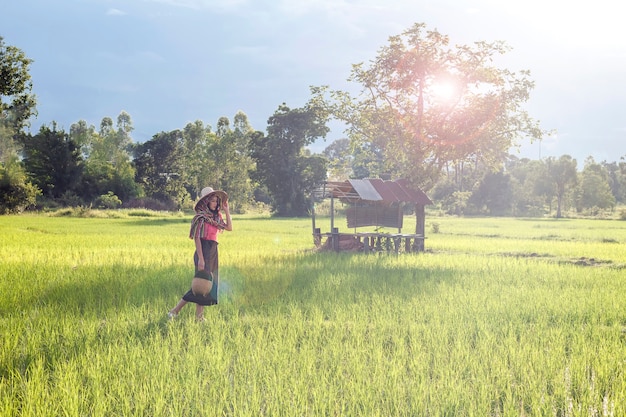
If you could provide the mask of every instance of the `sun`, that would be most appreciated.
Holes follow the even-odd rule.
[[[452,82],[444,81],[434,82],[431,86],[431,91],[434,99],[439,102],[449,102],[453,100],[456,96],[458,92],[456,86]]]

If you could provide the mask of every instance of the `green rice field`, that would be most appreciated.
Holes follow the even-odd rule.
[[[205,322],[196,322],[193,305],[185,307],[175,320],[167,321],[167,313],[189,287],[193,273],[193,243],[188,237],[191,216],[130,211],[85,218],[34,215],[0,216],[0,416],[468,416],[626,416],[626,221],[611,220],[426,217],[426,252],[402,254],[315,251],[309,219],[276,219],[241,215],[233,217],[234,231],[220,235],[220,304],[205,310]],[[327,219],[321,218],[318,226],[328,230]]]

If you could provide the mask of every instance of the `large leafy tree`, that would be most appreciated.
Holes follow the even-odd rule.
[[[98,135],[90,135],[91,139],[88,150],[89,158],[104,163],[109,163],[115,168],[130,164],[130,151],[132,147],[132,140],[131,133],[134,129],[131,117],[127,112],[121,111],[117,118],[116,128],[113,124],[113,120],[109,117],[104,117],[101,121]]]
[[[493,216],[500,216],[510,214],[513,203],[513,199],[511,179],[510,175],[502,171],[497,172],[487,172],[472,195],[469,202],[475,206],[478,212],[482,213],[486,213]]]
[[[545,160],[547,174],[551,180],[553,189],[554,190],[553,195],[556,197],[557,203],[556,217],[561,219],[564,202],[567,195],[573,193],[576,185],[578,184],[577,169],[577,161],[569,155],[563,155],[558,159],[550,157]]]
[[[616,201],[611,189],[609,177],[609,173],[604,165],[595,162],[594,158],[590,157],[585,161],[585,165],[580,175],[580,190],[577,205],[577,210],[590,209],[610,209],[614,208]]]
[[[184,160],[184,165],[183,180],[191,197],[195,198],[203,187],[210,185],[213,179],[211,175],[217,163],[208,157],[210,147],[209,143],[214,135],[209,125],[205,126],[201,119],[186,125],[182,132],[184,152],[183,156]]]
[[[0,214],[17,213],[21,212],[28,207],[36,204],[36,196],[40,194],[40,190],[34,185],[31,182],[27,181],[26,174],[17,156],[13,156],[0,164]]]
[[[352,177],[354,173],[354,168],[353,166],[355,158],[350,148],[350,144],[349,139],[345,138],[336,140],[325,148],[322,154],[328,159],[328,175],[330,180],[341,181]]]
[[[36,102],[35,97],[32,93],[32,84],[29,69],[32,60],[26,57],[23,51],[16,47],[5,44],[3,38],[0,36],[0,126],[9,128],[15,133],[21,131],[28,123],[29,118],[36,113]]]
[[[331,91],[326,87],[313,87],[312,92],[315,99],[325,102],[335,117],[346,123],[348,134],[355,147],[370,150],[373,156],[382,151],[381,163],[373,174],[389,173],[393,176],[407,178],[414,184],[428,190],[435,182],[446,164],[461,161],[471,161],[496,168],[504,161],[510,148],[522,138],[540,139],[544,133],[523,108],[533,86],[527,71],[513,72],[495,66],[494,60],[509,50],[504,42],[477,42],[472,45],[450,46],[448,37],[435,30],[427,30],[424,24],[416,24],[399,35],[390,37],[388,45],[380,49],[377,57],[367,66],[362,63],[354,65],[349,80],[360,85],[360,90],[356,95],[343,91]]]
[[[217,171],[219,177],[213,178],[217,187],[227,190],[233,205],[232,209],[239,211],[252,199],[252,185],[249,174],[253,167],[254,163],[248,151],[250,138],[254,132],[249,122],[246,114],[240,111],[234,116],[232,129],[228,119],[224,117],[219,119],[217,127],[216,140],[212,149],[212,155],[217,163]]]
[[[506,165],[506,170],[511,176],[513,203],[513,214],[518,215],[544,215],[546,203],[551,204],[554,194],[554,188],[547,173],[546,164],[540,160],[531,160],[527,158],[519,159],[512,155]]]
[[[318,185],[325,180],[326,176],[325,158],[313,155],[307,155],[304,148],[319,138],[324,138],[329,130],[326,125],[328,115],[324,109],[310,102],[303,108],[291,109],[284,104],[280,105],[275,113],[268,119],[267,136],[258,131],[250,137],[251,155],[256,163],[256,167],[252,174],[254,179],[266,187],[272,199],[272,205],[274,212],[277,216],[306,216],[309,211],[309,194]]]
[[[216,131],[212,132],[210,126],[205,127],[202,121],[187,124],[183,132],[184,147],[185,151],[184,158],[184,183],[192,198],[196,198],[202,188],[206,186],[210,186],[216,189],[222,189],[228,191],[231,210],[240,211],[251,198],[252,194],[252,186],[249,176],[253,163],[248,151],[249,137],[253,131],[244,112],[238,111],[234,117],[232,128],[230,121],[226,116],[218,119]]]
[[[81,149],[84,159],[84,173],[81,188],[81,196],[86,200],[90,201],[100,196],[111,192],[124,201],[136,196],[139,191],[135,179],[135,172],[132,165],[129,151],[132,144],[130,133],[133,129],[130,115],[123,110],[117,118],[117,130],[113,129],[113,121],[108,116],[102,119],[100,132],[96,132],[95,127],[82,120],[73,124],[70,129],[70,137]]]
[[[19,152],[19,143],[16,139],[20,136],[30,117],[36,113],[35,105],[36,105],[35,97],[32,93],[32,84],[29,69],[32,62],[19,48],[5,44],[3,38],[0,36],[0,196],[0,213],[17,212],[21,211],[28,206],[33,205],[40,190],[29,181],[20,159]]]
[[[602,165],[607,173],[610,187],[613,195],[617,203],[621,203],[626,202],[626,162],[624,162],[624,157],[621,157],[621,162],[602,162]]]
[[[175,206],[179,209],[183,208],[190,197],[184,185],[182,172],[184,172],[184,142],[181,130],[176,130],[169,132],[162,132],[156,135],[150,140],[136,146],[134,163],[136,171],[136,180],[144,189],[146,196]]]
[[[68,193],[75,193],[82,177],[82,157],[79,146],[71,140],[68,134],[62,129],[58,130],[55,122],[49,127],[44,125],[36,135],[26,137],[23,144],[23,164],[31,180],[42,192],[44,196],[53,199],[57,199]]]

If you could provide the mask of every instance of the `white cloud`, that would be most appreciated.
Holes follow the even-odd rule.
[[[126,15],[127,13],[121,10],[114,8],[110,8],[112,9],[107,10],[106,15],[111,16],[119,16]]]
[[[168,5],[196,10],[203,10],[203,9],[221,12],[226,12],[238,10],[248,5],[248,0],[143,0],[146,2],[159,3]]]
[[[502,2],[495,0],[485,0],[493,9],[501,12],[511,20],[519,22],[522,26],[527,28],[528,35],[543,43],[552,42],[565,48],[609,49],[626,46],[626,30],[623,24],[622,4],[614,0],[597,0],[593,2],[574,0],[528,0],[524,2]]]

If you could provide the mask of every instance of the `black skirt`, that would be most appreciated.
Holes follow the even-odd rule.
[[[218,293],[219,279],[218,268],[219,264],[218,259],[218,243],[217,241],[201,239],[202,250],[205,263],[205,270],[213,274],[213,285],[211,290],[206,297],[193,294],[191,289],[183,296],[183,300],[205,306],[214,305],[218,303]],[[197,271],[198,268],[198,262],[199,258],[196,250],[194,254],[194,264]]]

